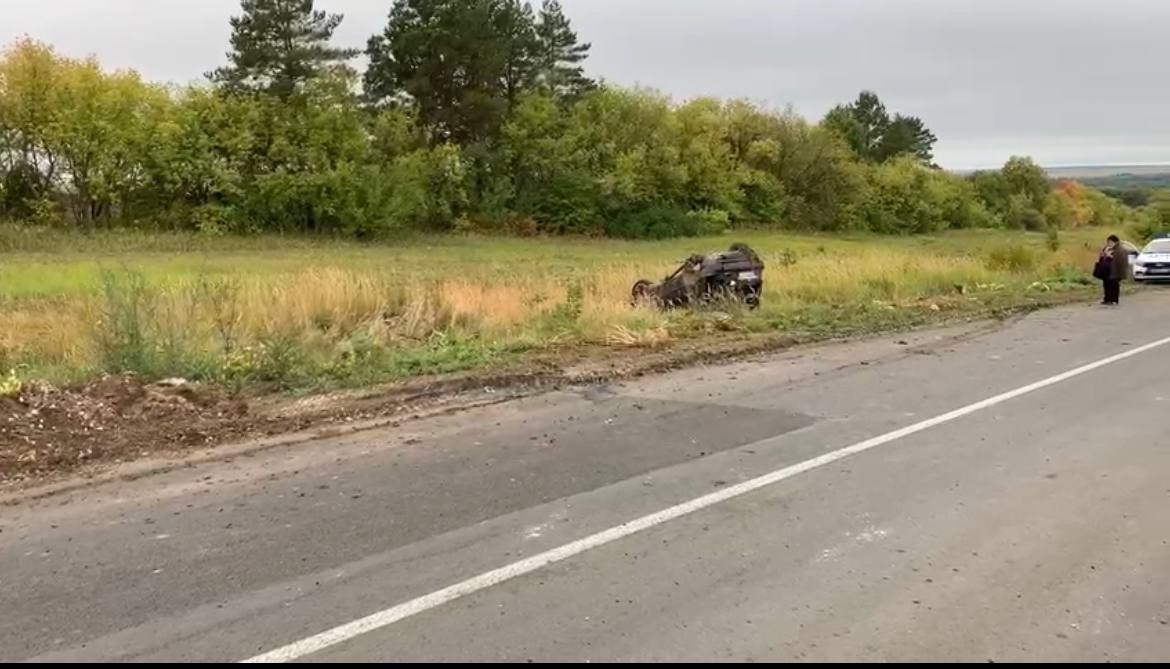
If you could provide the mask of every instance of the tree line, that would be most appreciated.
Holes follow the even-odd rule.
[[[651,90],[618,88],[593,80],[584,72],[591,45],[579,39],[558,0],[545,0],[535,7],[525,0],[397,0],[390,8],[386,26],[367,41],[363,72],[351,66],[360,51],[336,46],[332,36],[344,17],[315,9],[313,0],[242,0],[240,14],[232,19],[227,64],[208,73],[206,85],[178,87],[146,81],[133,71],[107,71],[94,59],[67,58],[45,44],[26,38],[6,48],[0,61],[0,219],[88,230],[115,227],[233,233],[287,232],[381,238],[407,232],[495,232],[655,238],[714,233],[731,227],[772,226],[796,230],[853,230],[905,234],[974,227],[1036,229],[1120,224],[1137,214],[1123,204],[1079,183],[1052,183],[1041,168],[1026,158],[1012,158],[1002,169],[960,177],[933,165],[934,135],[920,118],[890,112],[872,91],[833,109],[819,122],[738,100],[696,99],[679,104]]]

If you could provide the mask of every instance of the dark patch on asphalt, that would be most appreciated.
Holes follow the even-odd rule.
[[[0,600],[58,602],[43,617],[14,619],[0,626],[5,634],[44,640],[68,635],[80,618],[90,621],[79,638],[92,638],[298,576],[354,561],[491,519],[805,427],[815,422],[811,417],[781,411],[622,396],[603,385],[588,398],[566,392],[544,397],[547,408],[491,423],[466,422],[457,432],[447,434],[370,432],[350,436],[332,443],[394,440],[399,445],[284,477],[255,482],[255,487],[229,499],[184,496],[152,509],[151,519],[160,519],[149,535],[171,535],[167,541],[143,541],[139,523],[78,532],[68,538],[70,554],[104,556],[100,569],[87,558],[76,559],[54,583],[32,583],[36,569],[19,554],[0,548],[0,565],[11,570],[13,585]],[[46,647],[0,650],[1,660],[51,649]],[[160,575],[151,572],[164,563],[168,598],[159,599]],[[110,554],[111,543],[134,547]],[[313,446],[324,450],[332,446],[328,439]]]

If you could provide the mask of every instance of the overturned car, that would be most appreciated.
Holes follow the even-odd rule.
[[[640,279],[632,288],[632,299],[634,304],[652,305],[661,308],[669,308],[693,306],[722,301],[733,301],[741,303],[752,309],[759,307],[762,292],[764,264],[756,253],[746,244],[735,243],[726,251],[702,255],[693,255],[669,276],[657,283]]]

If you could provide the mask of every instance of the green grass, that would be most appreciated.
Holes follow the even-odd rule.
[[[170,234],[107,233],[85,236],[0,226],[0,306],[8,316],[0,331],[0,371],[16,368],[21,376],[75,382],[102,372],[134,371],[149,376],[182,375],[244,388],[314,389],[364,385],[418,375],[509,364],[531,352],[560,350],[584,344],[626,349],[742,333],[793,332],[813,339],[886,330],[1061,299],[1086,287],[1097,231],[1065,233],[1056,249],[1044,235],[983,231],[905,238],[744,232],[715,238],[646,242],[575,239],[417,237],[374,245],[306,238],[220,238]],[[629,287],[637,277],[659,279],[690,253],[726,248],[731,241],[747,241],[768,263],[763,307],[755,313],[660,313],[627,305]]]
[[[747,232],[718,237],[648,242],[571,239],[539,240],[505,238],[413,237],[396,244],[366,245],[343,241],[272,237],[206,237],[174,234],[102,233],[90,236],[0,227],[0,297],[56,297],[97,292],[103,270],[131,268],[153,283],[164,283],[206,274],[219,275],[276,276],[315,267],[342,267],[356,271],[408,273],[432,277],[468,272],[483,276],[514,274],[528,269],[558,277],[576,277],[600,267],[638,263],[661,273],[697,249],[722,249],[732,237],[766,251],[790,250],[799,257],[840,253],[847,256],[857,248],[886,248],[958,256],[983,254],[990,247],[1040,248],[1041,236],[993,231],[975,231],[909,238],[894,238],[872,235],[839,236],[795,235]]]

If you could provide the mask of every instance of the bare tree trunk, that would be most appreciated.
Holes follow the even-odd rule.
[[[92,198],[87,187],[80,184],[77,188],[77,196],[78,200],[74,207],[75,211],[79,214],[79,222],[86,232],[92,233],[95,229],[94,211]]]

